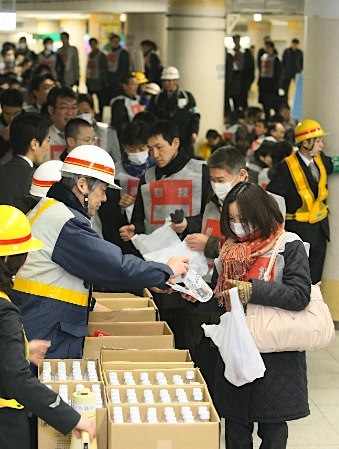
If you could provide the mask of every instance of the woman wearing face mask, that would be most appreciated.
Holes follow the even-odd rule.
[[[295,311],[304,310],[310,299],[311,280],[307,255],[302,241],[296,234],[290,233],[285,234],[269,282],[262,280],[263,274],[268,265],[272,250],[283,230],[283,218],[277,204],[271,196],[260,187],[253,183],[241,182],[232,189],[224,201],[221,217],[221,231],[226,239],[221,249],[219,259],[220,271],[214,292],[216,296],[207,303],[196,306],[197,312],[201,309],[214,310],[219,307],[230,310],[229,289],[236,286],[242,303],[245,309],[248,302]],[[307,396],[306,358],[304,352],[282,352],[282,353],[261,354],[266,367],[265,376],[241,387],[235,387],[224,378],[225,367],[219,354],[216,368],[215,403],[221,416],[226,418],[226,449],[251,449],[253,445],[252,435],[254,422],[258,422],[258,435],[262,440],[262,449],[286,449],[288,433],[287,421],[298,419],[310,414]],[[193,298],[186,297],[191,303]]]
[[[30,411],[66,435],[74,429],[79,439],[81,430],[87,431],[92,439],[95,434],[95,425],[87,418],[83,417],[46,386],[41,384],[29,369],[29,362],[38,365],[44,357],[51,342],[34,340],[28,344],[22,325],[21,315],[17,307],[13,305],[8,296],[13,286],[13,278],[19,269],[24,264],[28,252],[39,250],[43,247],[41,242],[31,236],[31,228],[27,217],[19,210],[11,206],[1,205],[0,210],[0,355],[0,445],[1,449],[28,449],[30,445],[29,426],[27,414]]]

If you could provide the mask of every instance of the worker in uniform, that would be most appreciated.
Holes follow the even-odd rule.
[[[196,102],[193,96],[190,92],[179,89],[179,84],[180,74],[176,67],[169,66],[164,68],[161,75],[163,89],[160,94],[152,98],[149,110],[159,119],[172,121],[178,126],[181,146],[191,157],[194,156],[194,145],[197,140],[200,122],[200,114],[197,107]]]
[[[180,147],[179,130],[174,123],[167,121],[158,121],[153,124],[149,131],[147,142],[150,154],[154,158],[155,165],[147,170],[141,178],[130,224],[120,227],[120,236],[124,241],[128,241],[136,234],[150,234],[164,224],[166,219],[177,210],[182,210],[182,218],[173,221],[171,225],[180,238],[184,239],[186,235],[196,232],[200,232],[204,208],[212,193],[207,165],[202,161],[191,158],[184,149]],[[174,333],[177,349],[190,347],[187,339],[189,335],[189,317],[185,316],[186,308],[180,297],[176,301],[174,292],[170,297],[166,295],[154,295],[160,312],[161,319],[168,321]]]
[[[326,251],[327,242],[330,235],[329,231],[328,208],[326,201],[328,196],[327,183],[328,175],[333,172],[333,164],[331,158],[323,154],[323,138],[325,134],[320,124],[314,120],[307,119],[299,123],[295,130],[295,142],[299,149],[297,153],[288,157],[277,167],[275,175],[266,188],[270,192],[283,196],[286,202],[286,220],[285,227],[287,231],[295,232],[306,242],[310,242],[310,249],[309,260],[312,281],[313,285],[321,280]]]
[[[32,412],[65,435],[74,429],[88,431],[92,439],[95,434],[95,425],[87,418],[83,417],[76,411],[62,400],[59,395],[40,383],[29,368],[29,363],[37,364],[42,360],[49,345],[49,341],[27,341],[23,327],[19,310],[10,300],[8,295],[13,285],[12,278],[24,262],[27,254],[42,249],[42,241],[32,237],[29,221],[21,211],[11,206],[1,205],[0,210],[0,337],[1,341],[0,350],[0,445],[1,449],[30,449],[30,444],[28,412]]]
[[[111,291],[125,291],[131,288],[158,287],[168,289],[165,283],[170,277],[186,273],[188,258],[171,258],[167,265],[144,261],[132,255],[123,256],[120,248],[100,238],[92,228],[90,220],[106,200],[106,190],[108,186],[119,188],[114,181],[115,166],[112,159],[104,149],[91,145],[83,145],[76,148],[68,154],[63,164],[61,181],[54,183],[48,192],[48,197],[42,199],[28,216],[34,233],[44,244],[43,251],[30,254],[15,281],[14,288],[11,293],[11,298],[21,311],[26,332],[29,339],[38,338],[52,341],[47,354],[47,358],[81,358],[84,337],[88,334],[87,324],[89,311],[94,305],[89,293],[93,284]]]

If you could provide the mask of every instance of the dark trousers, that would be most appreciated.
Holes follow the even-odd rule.
[[[262,442],[259,449],[286,449],[288,436],[288,431],[287,422],[281,423],[258,423],[258,430],[257,434],[261,438]],[[252,435],[254,426],[253,423],[247,425],[238,423],[232,421],[226,420],[225,427],[226,449],[253,449],[253,439]]]
[[[327,240],[324,232],[320,228],[320,230],[316,245],[311,244],[309,257],[309,261],[311,276],[312,284],[315,284],[321,281],[324,264],[327,244]]]
[[[0,408],[0,449],[30,449],[30,433],[28,420],[26,410],[24,409],[20,410],[8,408]]]

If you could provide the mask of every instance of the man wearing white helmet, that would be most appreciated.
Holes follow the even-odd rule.
[[[45,198],[50,187],[56,182],[60,181],[61,177],[61,169],[63,165],[62,161],[53,160],[45,162],[38,167],[35,171],[33,175],[32,182],[30,190],[31,195],[36,198]]]
[[[114,181],[115,167],[112,159],[104,149],[90,145],[84,145],[76,148],[68,154],[63,164],[61,181],[53,184],[46,197],[41,200],[28,216],[32,227],[32,233],[44,243],[44,249],[39,254],[29,255],[15,282],[11,298],[21,311],[26,332],[28,339],[42,339],[52,341],[46,358],[81,358],[82,353],[83,337],[88,335],[87,324],[91,303],[91,285],[95,284],[111,291],[118,291],[155,286],[166,289],[165,282],[171,277],[186,273],[188,266],[188,258],[172,258],[165,264],[146,262],[132,255],[123,255],[119,247],[101,239],[91,226],[90,219],[98,210],[102,202],[106,201],[106,187],[119,188]]]
[[[200,120],[200,115],[194,97],[190,92],[179,89],[179,81],[180,75],[178,69],[172,66],[168,66],[163,69],[161,76],[163,91],[151,100],[151,104],[149,110],[155,114],[159,120],[168,120],[173,122],[179,127],[180,139],[181,145],[190,156],[194,156],[194,148],[193,146],[196,141],[199,130]]]

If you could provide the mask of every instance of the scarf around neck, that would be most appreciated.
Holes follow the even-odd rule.
[[[276,242],[284,230],[282,225],[280,224],[276,232],[271,234],[267,239],[263,239],[257,236],[256,231],[248,240],[239,239],[235,241],[226,240],[221,249],[220,254],[220,258],[222,266],[222,271],[219,276],[216,287],[214,291],[215,295],[218,299],[222,299],[222,292],[229,289],[228,280],[236,280],[243,281],[250,269],[254,265],[256,258],[265,254],[274,247]]]
[[[144,174],[147,169],[154,166],[155,164],[153,158],[149,155],[145,163],[140,165],[133,164],[128,158],[127,152],[123,152],[122,157],[122,163],[124,168],[129,175],[140,179]]]

